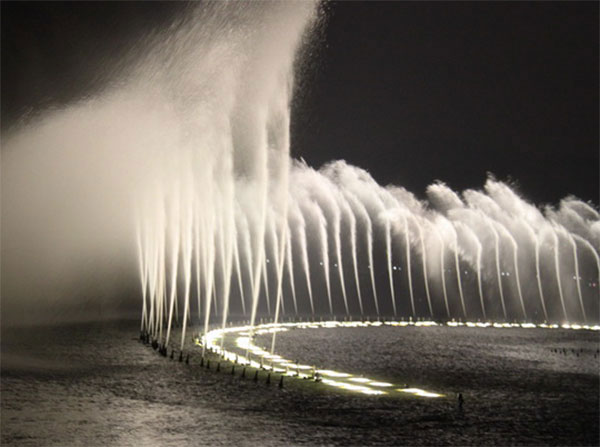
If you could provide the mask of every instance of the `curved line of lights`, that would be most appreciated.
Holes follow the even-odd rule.
[[[302,379],[312,379],[319,378],[322,383],[328,386],[369,395],[383,395],[393,391],[429,398],[441,397],[445,395],[411,387],[400,387],[391,383],[379,381],[347,373],[323,369],[318,369],[313,366],[296,363],[275,354],[270,353],[254,344],[253,339],[254,335],[260,335],[278,332],[284,332],[292,329],[337,328],[342,327],[347,328],[388,326],[401,327],[412,326],[421,327],[444,326],[433,321],[325,321],[321,322],[290,322],[261,324],[256,326],[229,327],[210,331],[200,339],[194,339],[197,345],[204,343],[209,350],[219,355],[226,360],[247,366]],[[560,326],[556,324],[468,322],[449,321],[445,325],[449,327],[512,328],[522,328],[563,329],[600,331],[600,325],[593,326],[572,324],[564,324]],[[222,348],[225,344],[221,343],[221,339],[235,334],[239,335],[235,339],[235,349],[245,352],[247,356]]]

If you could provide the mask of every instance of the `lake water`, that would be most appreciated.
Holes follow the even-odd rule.
[[[2,330],[1,424],[1,445],[61,446],[192,445],[352,445],[378,444],[445,445],[486,444],[541,445],[599,445],[599,333],[560,330],[386,327],[319,329],[297,329],[278,334],[277,352],[289,359],[388,381],[443,392],[447,398],[431,399],[412,397],[366,396],[309,386],[275,386],[232,375],[225,368],[219,373],[199,367],[199,354],[192,353],[190,365],[164,358],[140,342],[137,322],[118,322]],[[455,392],[462,392],[465,398],[464,412],[457,411]],[[258,345],[270,346],[270,336],[257,337]]]

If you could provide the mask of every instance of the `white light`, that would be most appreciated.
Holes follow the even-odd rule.
[[[389,387],[393,386],[393,384],[385,382],[380,382],[372,381],[368,383],[369,385],[379,387]]]
[[[329,321],[314,323],[271,323],[254,326],[232,327],[210,331],[199,339],[194,339],[197,344],[201,342],[214,352],[231,361],[236,361],[240,364],[250,366],[301,378],[310,378],[308,374],[299,372],[302,370],[312,370],[312,374],[318,372],[324,376],[323,383],[345,390],[358,392],[369,395],[378,395],[387,393],[370,387],[390,387],[395,385],[390,383],[374,381],[363,377],[354,377],[350,374],[329,370],[316,370],[314,366],[300,365],[268,352],[254,345],[251,334],[256,333],[271,333],[289,330],[288,328],[311,328],[362,327],[387,325],[404,327],[409,325],[422,326],[437,326],[436,322],[430,321],[415,322],[411,321],[388,321],[384,323],[380,321],[348,321],[344,322],[334,321]],[[537,327],[554,329],[562,327],[564,329],[600,331],[600,325],[591,326],[565,323],[561,325],[544,323],[537,326],[532,323],[499,323],[463,322],[448,321],[447,325],[453,327],[457,326],[510,328],[514,327],[533,328]],[[225,335],[235,333],[242,336],[235,337],[235,346],[239,349],[243,349],[262,359],[261,363],[221,348],[220,341]],[[416,388],[402,388],[398,391],[422,397],[439,397],[443,395]],[[328,377],[337,378],[341,380],[333,380]]]
[[[343,378],[350,377],[351,375],[347,373],[343,373],[330,370],[317,370],[317,372],[323,375],[333,377]]]
[[[396,390],[398,391],[413,394],[418,396],[427,397],[442,397],[443,395],[426,391],[418,388],[401,388]]]

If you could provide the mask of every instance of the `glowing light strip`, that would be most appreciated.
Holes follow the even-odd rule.
[[[253,344],[252,338],[253,334],[259,335],[287,331],[292,328],[302,329],[321,328],[335,328],[378,327],[384,325],[396,327],[405,327],[409,326],[424,327],[438,326],[439,324],[433,321],[410,321],[338,321],[273,323],[262,324],[254,327],[248,326],[223,328],[214,330],[207,333],[202,340],[211,351],[220,355],[226,360],[287,375],[291,377],[306,378],[313,378],[316,373],[323,376],[322,383],[329,386],[370,395],[376,395],[387,394],[387,392],[370,387],[386,388],[395,386],[390,383],[377,381],[362,377],[353,377],[352,374],[337,371],[317,369],[308,365],[297,364],[278,355],[272,354]],[[566,323],[561,325],[555,324],[471,322],[462,322],[450,321],[445,323],[447,327],[512,328],[531,328],[600,331],[600,325],[592,326]],[[235,347],[261,358],[260,362],[221,348],[219,341],[228,334],[239,334],[235,341]],[[396,391],[423,397],[443,397],[444,395],[416,388],[397,388]],[[194,343],[201,347],[201,340],[195,337]],[[311,376],[299,371],[313,370]],[[334,380],[330,378],[343,379],[345,380]]]
[[[438,397],[442,397],[443,395],[426,391],[418,388],[400,388],[396,390],[398,391],[415,395],[423,397],[429,397],[433,398]]]

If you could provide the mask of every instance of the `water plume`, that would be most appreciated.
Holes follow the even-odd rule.
[[[19,299],[51,290],[51,296],[69,295],[70,286],[54,284],[55,278],[81,275],[80,260],[89,259],[98,267],[98,283],[107,284],[116,271],[137,277],[134,287],[140,288],[141,328],[162,344],[172,344],[173,327],[182,315],[182,350],[195,300],[201,329],[206,334],[211,323],[225,327],[234,312],[249,313],[251,327],[264,314],[280,320],[290,290],[295,314],[352,313],[354,290],[361,316],[374,307],[377,316],[465,318],[481,315],[484,320],[537,319],[540,306],[545,320],[596,319],[600,234],[600,215],[594,206],[569,196],[556,206],[539,207],[527,202],[508,184],[489,177],[481,190],[456,191],[439,181],[429,187],[424,201],[397,185],[382,186],[365,170],[338,160],[316,169],[290,155],[291,103],[298,52],[320,9],[314,2],[221,2],[189,6],[190,15],[151,41],[147,50],[115,85],[102,94],[49,114],[3,140],[3,189],[2,274],[9,279],[2,292],[11,296],[9,311],[18,307]],[[44,193],[66,200],[50,207]],[[394,255],[408,276],[395,275]],[[41,236],[35,222],[47,222],[46,236]],[[53,173],[32,182],[30,172]],[[49,259],[35,259],[40,250],[55,254]],[[373,305],[363,297],[371,289]],[[420,306],[423,287],[427,303]],[[96,186],[80,179],[96,179]],[[476,271],[477,291],[471,275]],[[240,302],[232,298],[239,289]],[[115,293],[107,286],[102,294]]]

